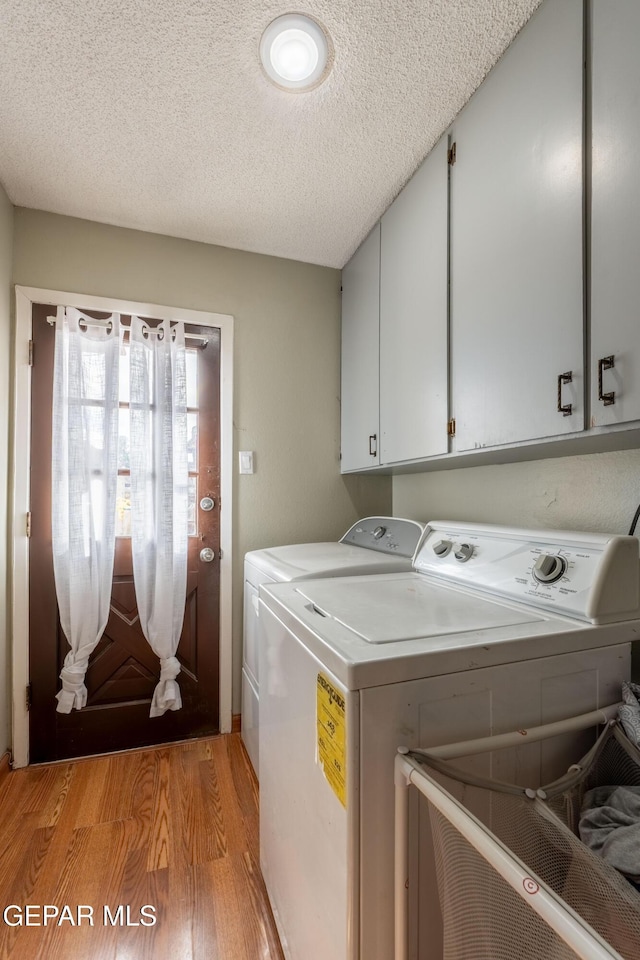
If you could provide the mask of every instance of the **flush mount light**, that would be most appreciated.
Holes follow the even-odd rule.
[[[316,21],[305,15],[299,14],[288,14],[279,17],[270,23],[264,32],[260,44],[260,55],[263,66],[268,76],[277,86],[291,91],[300,90],[307,91],[324,80],[330,65],[330,43],[327,35],[323,29]]]

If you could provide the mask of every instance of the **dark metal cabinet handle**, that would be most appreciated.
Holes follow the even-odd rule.
[[[563,384],[572,383],[572,372],[568,371],[559,375],[557,379],[557,411],[564,416],[568,416],[572,414],[572,403],[562,405],[562,388]]]
[[[615,392],[613,391],[607,393],[603,393],[603,371],[613,369],[615,365],[614,360],[614,355],[610,355],[610,356],[598,359],[598,399],[603,402],[604,405],[611,405],[615,403]]]
[[[369,453],[372,457],[377,455],[377,434],[369,435]]]

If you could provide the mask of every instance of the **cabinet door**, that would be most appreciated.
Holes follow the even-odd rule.
[[[545,0],[453,124],[457,159],[451,170],[451,318],[452,414],[456,420],[456,449],[462,450],[570,433],[584,428],[583,327],[583,195],[582,176],[583,0]],[[570,373],[570,384],[558,378]]]
[[[597,426],[640,419],[640,184],[637,159],[640,152],[640,60],[638,56],[638,40],[640,36],[640,6],[637,0],[594,0],[592,7],[592,127],[593,134],[592,185],[591,318],[591,424]]]
[[[378,223],[344,269],[342,276],[342,363],[341,414],[341,468],[343,472],[367,467],[379,463],[378,450],[379,420],[379,291],[380,269],[380,227]]]
[[[426,457],[447,452],[448,380],[447,335],[447,197],[448,187],[447,140],[443,137],[382,218],[381,228],[380,321],[380,459],[383,464]]]

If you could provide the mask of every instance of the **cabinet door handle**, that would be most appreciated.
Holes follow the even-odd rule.
[[[372,457],[377,455],[377,434],[372,434],[374,435],[369,435],[369,453]]]
[[[562,388],[563,384],[572,383],[572,370],[558,375],[557,381],[557,411],[564,416],[568,416],[572,414],[572,403],[562,405]]]
[[[598,399],[603,402],[604,405],[611,405],[615,403],[615,391],[603,393],[603,371],[606,370],[613,369],[615,365],[614,360],[614,355],[610,355],[610,356],[598,359]]]

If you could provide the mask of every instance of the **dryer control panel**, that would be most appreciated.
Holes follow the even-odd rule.
[[[639,541],[634,537],[559,531],[531,531],[507,527],[437,521],[428,524],[414,563],[418,572],[500,597],[549,609],[595,623],[605,623],[640,616],[640,578]]]
[[[361,520],[356,523],[345,533],[340,542],[374,550],[407,558],[413,557],[425,527],[417,521],[398,518],[382,517],[369,517]]]

